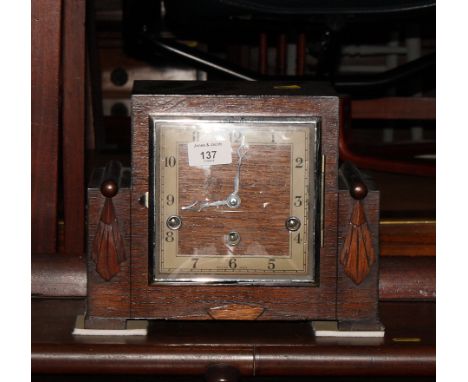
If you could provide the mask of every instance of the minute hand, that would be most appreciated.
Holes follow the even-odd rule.
[[[242,161],[249,148],[242,143],[239,147],[237,151],[239,159],[238,162],[237,171],[236,175],[234,179],[234,191],[228,196],[227,201],[227,205],[231,208],[237,208],[241,205],[241,200],[238,194],[240,186],[240,176]]]

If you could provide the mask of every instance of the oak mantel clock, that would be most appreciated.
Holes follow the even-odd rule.
[[[127,319],[218,320],[305,320],[338,321],[338,329],[373,330],[381,328],[377,317],[378,243],[378,194],[349,163],[339,168],[338,137],[340,118],[340,99],[322,83],[168,82],[143,81],[136,83],[132,100],[132,168],[127,170],[115,163],[95,172],[88,193],[88,223],[89,239],[87,328],[124,328]]]

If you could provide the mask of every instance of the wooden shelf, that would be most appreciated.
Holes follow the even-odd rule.
[[[346,376],[435,376],[435,302],[380,302],[380,313],[382,321],[386,327],[385,339],[347,339],[315,338],[308,322],[281,323],[277,322],[194,322],[159,321],[151,322],[148,337],[75,337],[71,335],[76,315],[84,313],[85,299],[32,299],[32,372],[39,374],[136,374],[159,375],[203,375],[209,365],[224,364],[235,366],[243,376],[305,376],[309,375]]]

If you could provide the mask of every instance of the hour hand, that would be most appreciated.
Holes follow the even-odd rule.
[[[180,207],[182,210],[199,211],[205,208],[223,206],[227,206],[231,208],[237,208],[241,205],[241,200],[238,194],[239,193],[240,179],[240,175],[242,160],[248,150],[248,146],[241,144],[237,150],[239,159],[235,178],[234,179],[234,191],[228,196],[226,200],[223,200],[211,202],[204,202],[196,201],[189,205]]]
[[[227,206],[231,208],[236,208],[240,206],[240,198],[237,194],[233,193],[225,200],[210,202],[204,202],[196,201],[189,205],[181,207],[181,210],[197,211],[198,212],[206,208],[213,207],[223,206]]]
[[[215,207],[219,206],[228,205],[228,201],[227,200],[223,200],[221,201],[207,202],[201,203],[203,202],[196,201],[193,203],[187,206],[182,206],[181,209],[184,210],[196,211],[200,211],[205,208],[211,207]]]

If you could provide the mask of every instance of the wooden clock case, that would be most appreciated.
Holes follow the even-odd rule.
[[[132,168],[97,169],[94,173],[88,189],[88,295],[85,328],[104,329],[124,329],[128,319],[213,320],[294,320],[337,321],[339,330],[381,330],[378,315],[378,244],[379,192],[349,166],[339,171],[338,141],[341,101],[326,84],[314,83],[232,82],[136,81],[134,89],[132,115]],[[151,270],[149,258],[149,210],[142,202],[149,189],[150,167],[149,151],[150,115],[167,116],[202,116],[289,117],[316,117],[320,119],[320,148],[323,161],[323,188],[321,204],[323,208],[323,243],[316,255],[317,281],[313,285],[287,286],[255,285],[176,285],[151,282]],[[357,204],[361,205],[376,257],[363,277],[357,283],[346,271],[339,255],[343,250]],[[97,270],[96,251],[112,248],[111,254],[118,257],[113,275],[106,275]],[[114,214],[107,222],[114,218],[113,233],[105,244],[102,234],[96,235],[104,217],[112,213],[112,206]],[[106,183],[111,177],[117,188],[106,192]],[[359,194],[361,187],[367,188],[366,192]],[[353,250],[362,251],[358,244]]]

